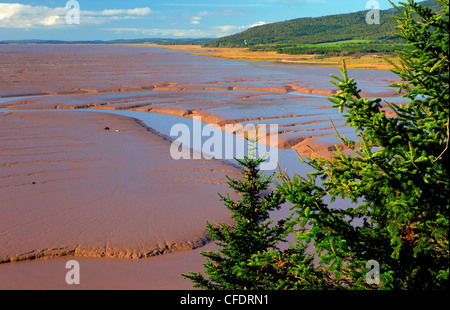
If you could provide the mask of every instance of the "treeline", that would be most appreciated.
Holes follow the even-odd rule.
[[[196,39],[152,39],[153,42],[157,44],[166,45],[204,45],[214,40],[215,39],[209,38],[198,38]]]
[[[333,42],[347,40],[366,40],[384,42],[402,43],[400,39],[395,35],[397,23],[392,17],[399,15],[395,8],[380,11],[380,24],[373,24],[369,25],[366,21],[366,16],[369,10],[352,13],[333,15],[314,18],[302,18],[258,26],[247,30],[237,34],[217,39],[203,45],[210,47],[250,47],[258,45],[275,44],[289,44],[295,46],[303,44],[314,44],[328,42]],[[421,4],[434,10],[442,10],[442,5],[432,0],[426,0]],[[296,50],[292,48],[287,48],[285,52],[292,52]]]
[[[394,36],[395,25],[395,21],[390,18],[395,12],[389,9],[389,16],[386,10],[381,12],[380,25],[368,25],[365,20],[366,12],[361,12],[328,16],[316,18],[304,18],[271,24],[264,25],[255,27],[234,35],[218,39],[206,44],[211,47],[241,47],[268,44],[289,44],[293,45],[306,44],[311,44],[349,40],[389,40],[400,41]]]
[[[249,50],[254,51],[275,51],[281,54],[298,55],[311,55],[334,56],[349,56],[357,54],[378,53],[386,55],[394,55],[396,51],[402,50],[408,47],[404,44],[398,43],[389,44],[371,43],[357,43],[353,44],[350,43],[346,44],[339,44],[327,46],[315,45],[293,45],[285,44],[252,46]]]

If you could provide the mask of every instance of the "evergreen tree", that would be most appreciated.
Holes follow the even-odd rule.
[[[269,212],[280,208],[283,201],[280,194],[274,192],[264,195],[273,178],[274,174],[269,177],[263,175],[258,167],[264,161],[263,157],[255,159],[251,156],[247,156],[242,159],[235,159],[242,167],[243,176],[242,180],[228,178],[228,183],[231,188],[242,197],[240,201],[234,201],[229,195],[225,196],[219,195],[225,205],[232,213],[232,218],[236,224],[232,226],[224,224],[216,226],[208,222],[207,227],[208,234],[220,248],[217,252],[207,251],[200,252],[202,256],[208,258],[204,266],[207,277],[199,273],[190,273],[183,276],[190,279],[195,283],[194,287],[205,289],[263,289],[265,284],[257,267],[250,266],[249,262],[253,254],[271,249],[276,251],[278,243],[286,237],[285,220],[281,220],[276,223],[269,221]]]
[[[402,96],[410,101],[405,105],[386,103],[396,116],[387,116],[381,99],[367,99],[362,97],[354,79],[348,77],[345,62],[341,70],[343,77],[332,76],[339,92],[330,98],[334,106],[345,112],[347,125],[354,127],[360,139],[357,143],[335,133],[355,154],[347,156],[338,149],[332,160],[312,159],[307,163],[316,170],[305,177],[297,176],[290,178],[281,172],[277,191],[293,204],[296,216],[290,224],[297,229],[297,254],[288,260],[283,253],[271,251],[254,256],[253,266],[273,266],[268,271],[273,279],[285,279],[272,287],[287,288],[317,288],[317,283],[321,288],[356,289],[442,289],[448,287],[449,260],[449,176],[448,172],[449,100],[449,0],[437,0],[445,6],[444,13],[440,15],[411,0],[398,9],[399,36],[407,41],[412,48],[399,53],[402,63],[393,70],[400,78],[402,82],[390,85],[406,93]],[[330,196],[332,201],[338,197],[352,201],[346,208],[336,208],[324,202],[325,196]],[[367,276],[371,270],[373,260],[379,264],[379,281],[368,281]],[[318,261],[313,267],[309,262],[314,254]],[[308,246],[315,248],[311,253],[305,255],[304,250]]]
[[[409,103],[402,105],[375,99],[362,98],[354,78],[349,78],[344,62],[341,71],[343,77],[332,76],[339,92],[330,98],[334,107],[345,113],[346,124],[355,128],[360,140],[352,141],[335,133],[354,154],[346,155],[339,148],[331,160],[316,158],[307,162],[315,171],[305,176],[296,175],[292,178],[280,171],[280,181],[275,192],[260,199],[260,191],[265,190],[270,179],[261,178],[256,168],[260,161],[247,158],[240,162],[244,167],[245,181],[230,180],[230,186],[243,195],[243,199],[236,204],[228,197],[222,197],[236,221],[236,226],[207,227],[211,235],[222,248],[218,253],[207,252],[202,254],[209,259],[205,265],[209,279],[192,272],[189,276],[199,287],[214,289],[266,288],[271,289],[448,289],[449,259],[449,154],[448,149],[449,125],[449,0],[435,0],[445,6],[442,15],[410,0],[398,10],[399,36],[408,42],[411,48],[399,53],[402,62],[393,71],[402,81],[390,85],[402,92]],[[268,211],[278,208],[284,199],[293,204],[294,216],[271,228],[264,224],[268,217]],[[277,248],[277,244],[287,233],[288,229],[296,234],[296,244],[284,250]],[[337,197],[350,201],[345,208],[334,208],[333,203]],[[371,272],[374,265],[380,268],[378,274]],[[395,115],[386,114],[386,107],[390,108]],[[331,203],[325,203],[325,196],[331,197]]]

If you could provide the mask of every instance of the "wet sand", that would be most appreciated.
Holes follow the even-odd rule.
[[[263,63],[190,56],[188,51],[172,51],[151,47],[111,46],[12,46],[0,46],[0,67],[2,71],[0,89],[0,125],[0,209],[0,289],[78,289],[191,289],[191,283],[179,275],[191,271],[201,271],[200,247],[209,242],[204,230],[206,220],[217,222],[229,221],[229,214],[216,194],[229,192],[225,175],[240,177],[238,170],[230,164],[217,160],[173,161],[168,154],[171,140],[134,119],[110,114],[76,111],[80,109],[127,110],[174,115],[188,118],[201,115],[202,121],[219,125],[255,123],[279,125],[279,148],[297,150],[302,156],[331,156],[337,141],[330,123],[332,119],[340,133],[352,137],[342,118],[326,99],[334,90],[329,81],[330,68],[287,65],[268,67]],[[381,70],[358,70],[353,72],[368,96],[383,96],[398,99],[385,85],[393,81],[393,75]],[[65,262],[74,257],[81,263],[82,286],[76,287],[65,284]],[[2,97],[11,101],[2,103]]]
[[[203,272],[204,259],[200,255],[200,251],[215,250],[215,244],[208,244],[203,247],[188,251],[179,251],[155,257],[139,259],[108,258],[76,257],[67,256],[50,259],[42,259],[18,263],[0,265],[0,290],[194,290],[191,280],[184,279],[181,275],[191,272]],[[67,262],[73,259],[77,260],[80,266],[80,284],[68,285],[65,281],[66,273],[70,270],[65,268]]]
[[[6,46],[0,62],[4,72],[0,93],[2,97],[29,96],[25,99],[19,99],[0,106],[12,109],[73,109],[88,108],[117,110],[121,109],[168,114],[190,118],[201,115],[203,121],[220,125],[264,121],[279,125],[279,148],[295,148],[301,155],[329,157],[335,144],[342,145],[332,129],[330,118],[340,133],[356,139],[353,132],[347,130],[338,109],[332,109],[327,97],[336,92],[335,86],[329,83],[330,74],[340,75],[337,69],[302,65],[276,65],[267,68],[266,62],[252,62],[191,56],[189,51],[169,50],[144,46],[62,46],[24,46]],[[361,95],[368,97],[377,97],[400,100],[395,90],[387,87],[396,77],[386,70],[351,70],[350,75],[355,77],[363,91]]]
[[[340,67],[342,64],[342,57],[327,57],[312,55],[296,55],[280,54],[274,51],[251,51],[247,48],[221,48],[203,47],[200,45],[173,45],[151,44],[134,44],[133,46],[147,46],[162,47],[167,49],[182,50],[188,50],[192,52],[191,55],[215,57],[227,59],[234,59],[254,61],[264,61],[297,64],[305,64],[332,67]],[[369,69],[386,70],[394,68],[393,66],[385,62],[381,56],[377,55],[365,55],[363,56],[353,57],[349,56],[345,57],[348,67],[354,69]],[[398,60],[394,58],[392,59],[395,63]]]
[[[239,176],[239,170],[230,165],[219,161],[196,160],[191,162],[171,159],[169,151],[171,140],[148,131],[134,120],[114,115],[66,112],[12,112],[0,114],[1,123],[0,138],[2,142],[0,184],[2,213],[0,243],[1,252],[0,263],[38,258],[42,256],[55,256],[68,255],[137,258],[152,256],[178,250],[189,249],[203,245],[208,240],[203,231],[206,218],[213,223],[226,220],[228,214],[217,198],[217,192],[228,192],[224,174]]]
[[[225,180],[225,175],[239,177],[239,170],[225,162],[204,160],[188,161],[177,161],[168,156],[171,140],[154,132],[131,118],[99,113],[37,111],[0,113],[1,168],[0,173],[0,202],[2,213],[0,221],[0,268],[14,262],[8,269],[23,270],[26,265],[24,261],[62,257],[147,258],[178,251],[185,251],[202,246],[209,241],[205,233],[205,222],[230,222],[228,212],[218,199],[217,193],[229,193]],[[15,284],[31,287],[32,279],[14,284],[3,270],[0,279],[0,288],[16,288]],[[91,263],[95,265],[97,261],[87,260],[82,269]],[[86,286],[96,285],[87,281]]]

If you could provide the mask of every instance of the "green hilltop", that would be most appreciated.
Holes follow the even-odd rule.
[[[252,50],[273,50],[287,54],[322,54],[326,55],[351,54],[357,52],[379,52],[390,53],[403,47],[403,42],[395,35],[397,22],[391,17],[398,14],[395,8],[380,10],[380,24],[367,24],[366,17],[368,10],[350,13],[311,18],[301,18],[257,26],[236,34],[220,38],[203,44],[207,47],[248,47]],[[442,10],[443,6],[433,0],[429,0],[419,3],[433,10]]]

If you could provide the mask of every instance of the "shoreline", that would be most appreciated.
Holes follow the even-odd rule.
[[[84,105],[76,106],[66,106],[60,105],[55,107],[49,106],[34,107],[29,104],[21,108],[22,102],[17,104],[5,102],[0,104],[0,109],[6,109],[2,112],[31,112],[74,111],[81,112],[81,110],[101,111],[114,113],[115,112],[121,113],[126,111],[170,116],[183,118],[187,121],[191,121],[196,117],[200,117],[202,122],[211,126],[215,126],[227,134],[226,127],[228,124],[232,127],[259,121],[264,121],[288,119],[297,115],[293,114],[272,117],[251,117],[242,119],[229,119],[201,110],[188,110],[172,108],[159,108],[135,107],[128,109],[122,109],[117,107],[93,106],[85,107]],[[293,150],[300,156],[314,158],[320,157],[324,158],[331,159],[336,150],[335,143],[327,143],[314,141],[314,139],[322,136],[322,134],[313,134],[314,130],[305,138],[300,136],[288,137],[283,136],[283,134],[290,133],[292,129],[286,129],[283,125],[278,128],[279,132],[278,143],[275,147],[281,150]],[[264,144],[271,147],[270,133],[266,133],[266,138]],[[237,137],[242,138],[245,136],[245,132],[232,132]],[[320,121],[308,121],[309,125],[322,123]],[[29,96],[19,100],[27,100],[32,99],[36,96]],[[342,151],[346,152],[348,149],[339,143]],[[40,99],[49,99],[46,97],[54,95],[48,95]],[[303,117],[299,114],[298,117]]]
[[[11,256],[0,263],[0,289],[4,290],[15,289],[64,289],[148,289],[152,290],[169,289],[194,289],[190,281],[184,279],[181,275],[191,271],[196,272],[201,271],[204,259],[199,252],[215,249],[216,245],[200,233],[194,240],[200,236],[199,243],[189,242],[185,245],[181,244],[173,248],[165,246],[149,256],[131,252],[127,250],[123,251],[107,242],[105,247],[83,249],[77,245],[71,248],[65,248],[62,244],[58,247],[45,245],[42,249],[29,252],[23,251],[26,255]],[[81,110],[15,110],[7,110],[0,113],[0,117],[27,116],[30,120],[32,116],[46,115],[43,120],[51,119],[58,120],[62,115],[66,124],[70,114],[72,119],[90,112],[96,121],[97,132],[108,133],[101,129],[101,123],[105,121],[110,124],[113,119],[113,128],[120,128],[120,131],[110,130],[110,135],[131,135],[144,138],[142,128],[147,126],[140,120],[131,116],[114,115],[114,111],[95,111],[89,112]],[[72,259],[78,261],[82,269],[82,284],[78,286],[70,286],[61,281],[66,271],[64,266],[67,261]],[[24,185],[32,189],[46,184],[46,180],[38,181],[33,185]],[[227,163],[223,167],[229,167],[225,172],[231,173],[235,172],[231,165]],[[150,130],[151,134],[164,135],[164,132]],[[52,116],[47,115],[52,111],[59,113]],[[22,175],[11,176],[7,177],[22,178]],[[39,202],[35,201],[34,207],[39,207]],[[297,156],[292,156],[288,160],[292,161]],[[39,176],[42,172],[32,174]]]
[[[249,51],[248,48],[215,48],[203,47],[200,45],[173,45],[151,44],[120,44],[125,46],[148,47],[156,47],[171,50],[190,51],[192,56],[200,56],[215,57],[225,59],[244,60],[252,62],[268,62],[290,64],[306,65],[326,67],[342,67],[342,59],[346,60],[347,69],[364,69],[387,70],[395,68],[385,61],[381,56],[375,55],[366,55],[359,57],[353,57],[349,56],[343,57],[334,56],[330,57],[328,56],[302,55],[296,55],[280,54],[274,51]]]
[[[217,160],[177,161],[168,156],[171,142],[165,135],[157,132],[135,118],[107,113],[79,111],[10,111],[0,112],[0,125],[5,133],[1,135],[3,163],[0,178],[1,201],[3,217],[0,239],[0,265],[11,263],[63,256],[86,257],[143,258],[201,247],[210,242],[204,232],[206,219],[212,223],[228,221],[229,214],[217,197],[216,192],[229,193],[225,175],[240,175],[240,170],[229,163]],[[187,198],[195,205],[192,209],[180,208]],[[10,240],[11,233],[15,239]]]
[[[204,238],[205,218],[219,223],[229,219],[229,215],[217,198],[217,192],[225,193],[228,189],[223,176],[234,172],[234,168],[223,164],[169,163],[168,143],[155,135],[150,135],[143,124],[116,116],[92,115],[79,119],[84,112],[76,109],[98,109],[107,112],[133,111],[157,115],[178,116],[190,123],[193,116],[201,116],[204,123],[221,125],[256,122],[280,124],[280,136],[285,136],[283,152],[288,154],[288,162],[300,165],[297,150],[308,151],[310,146],[324,154],[331,154],[325,134],[330,130],[326,122],[329,115],[328,104],[319,105],[313,99],[320,101],[333,91],[310,79],[306,81],[290,74],[274,82],[262,67],[255,75],[238,76],[236,69],[228,71],[201,71],[204,65],[219,63],[215,59],[201,58],[201,66],[189,65],[190,57],[187,53],[175,53],[134,50],[116,45],[91,49],[80,47],[76,49],[48,46],[35,48],[27,46],[24,53],[5,53],[3,60],[6,73],[0,99],[0,108],[9,115],[3,121],[5,148],[1,151],[10,166],[1,171],[6,201],[2,231],[9,231],[11,236],[3,236],[2,253],[6,261],[11,253],[31,253],[27,261],[17,262],[21,257],[12,256],[13,263],[0,264],[1,288],[40,288],[40,282],[58,289],[78,289],[66,285],[64,262],[73,257],[81,262],[82,286],[77,288],[105,289],[112,286],[111,281],[117,281],[112,288],[172,289],[189,288],[190,282],[183,279],[179,274],[202,270],[202,258],[199,252],[214,245]],[[83,245],[74,249],[75,254],[100,256],[96,258],[60,254],[71,254],[71,248],[64,250],[64,246],[73,245],[75,240]],[[48,59],[47,49],[56,50],[65,57]],[[157,207],[168,198],[172,201],[173,211]],[[38,55],[35,63],[22,65],[29,55]],[[156,212],[154,216],[148,216],[148,200]],[[180,62],[168,63],[174,54],[180,54]],[[44,60],[53,65],[42,71],[41,64]],[[91,271],[100,273],[99,278],[87,278]],[[240,68],[249,68],[248,63],[234,62]],[[84,68],[79,66],[79,59],[89,60]],[[283,65],[283,73],[298,69]],[[329,69],[301,68],[321,72]],[[112,53],[106,58],[99,51]],[[145,257],[150,253],[165,255]],[[51,115],[56,109],[62,115]],[[192,69],[201,69],[195,76]],[[308,94],[305,99],[297,93]],[[314,118],[324,115],[320,121]],[[47,253],[51,259],[44,259]]]

